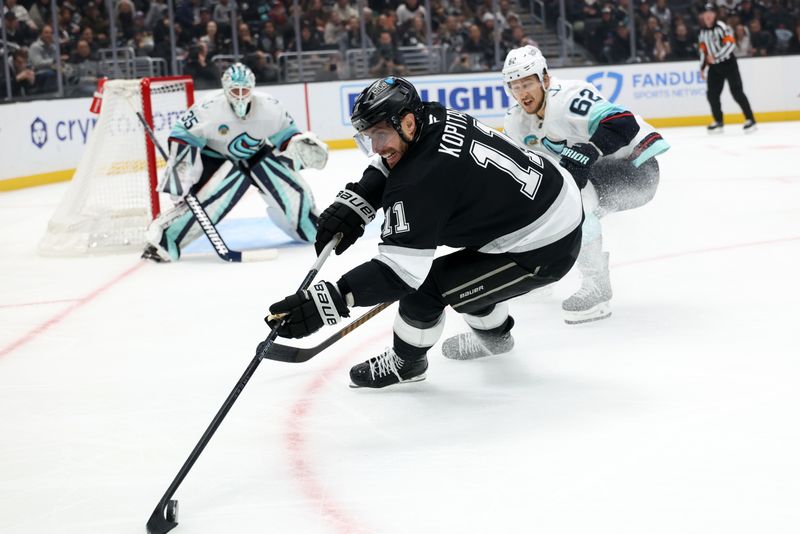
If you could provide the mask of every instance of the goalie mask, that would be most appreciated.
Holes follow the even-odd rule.
[[[359,133],[354,137],[358,145],[368,156],[374,154],[372,147],[372,140],[363,132],[373,126],[385,121],[398,133],[403,140],[409,143],[414,142],[421,132],[422,118],[422,102],[414,86],[406,80],[399,77],[391,76],[376,81],[361,92],[354,103],[351,118],[352,125]],[[418,126],[414,138],[410,140],[405,138],[401,125],[402,118],[409,112],[414,114]]]
[[[252,71],[248,67],[241,63],[235,63],[228,68],[223,75],[222,80],[222,85],[224,93],[233,111],[239,118],[244,119],[247,115],[252,97],[253,90],[255,86],[255,77]]]

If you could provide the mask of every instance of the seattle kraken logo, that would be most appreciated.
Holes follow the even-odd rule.
[[[230,142],[228,146],[228,151],[234,156],[238,158],[247,158],[255,154],[260,144],[259,140],[255,139],[245,132],[239,135]]]
[[[615,102],[621,91],[623,83],[623,76],[619,73],[611,71],[599,71],[587,77],[586,81],[592,84],[600,90],[609,102]]]

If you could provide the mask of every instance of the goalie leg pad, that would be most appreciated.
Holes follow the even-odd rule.
[[[214,225],[218,224],[239,201],[250,186],[249,180],[237,169],[226,164],[209,180],[197,194],[198,199]],[[162,232],[158,245],[167,251],[174,262],[180,257],[180,250],[203,234],[202,229],[183,200],[172,209],[159,217],[154,223],[159,222]]]
[[[316,227],[319,214],[310,188],[300,174],[279,158],[266,158],[251,169],[250,174],[268,206],[268,213],[273,222],[292,238],[301,241],[314,242],[316,237]]]

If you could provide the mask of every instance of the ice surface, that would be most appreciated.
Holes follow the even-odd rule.
[[[516,349],[508,355],[475,361],[448,361],[434,347],[427,381],[378,391],[348,389],[347,369],[390,344],[393,308],[305,365],[264,361],[177,494],[181,507],[177,533],[267,532],[310,533],[508,532],[649,534],[792,533],[800,532],[800,335],[798,329],[800,238],[800,123],[760,124],[758,133],[746,137],[734,125],[722,136],[709,136],[700,128],[663,130],[673,149],[661,158],[662,180],[656,199],[644,208],[604,218],[606,248],[612,253],[613,317],[577,327],[563,324],[559,302],[578,285],[572,273],[548,297],[514,301]],[[206,258],[165,265],[143,263],[134,255],[79,259],[39,258],[34,251],[65,184],[0,194],[0,533],[142,533],[151,511],[267,333],[262,318],[270,303],[293,291],[315,258],[311,246],[286,246],[274,262],[233,265]],[[333,152],[327,171],[307,174],[322,208],[345,182],[359,178],[364,159],[355,151]],[[321,273],[329,281],[375,254],[375,231],[342,257],[332,257]],[[251,220],[265,212],[254,192],[231,215]],[[467,329],[456,314],[449,314],[445,337]]]

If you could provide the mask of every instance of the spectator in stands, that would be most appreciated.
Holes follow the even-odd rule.
[[[44,25],[37,40],[29,47],[29,60],[35,72],[39,73],[45,71],[50,71],[54,72],[56,68],[56,48],[54,44],[52,27],[49,25]]]
[[[773,35],[770,32],[763,30],[760,19],[755,18],[750,21],[749,26],[751,43],[753,48],[753,56],[766,56],[772,53],[775,42]]]
[[[118,35],[125,41],[132,39],[135,30],[134,27],[134,20],[135,6],[131,0],[119,0],[116,5],[116,11],[115,18],[117,26],[116,26]]]
[[[488,11],[483,14],[481,18],[481,29],[482,33],[485,37],[490,47],[493,47],[494,39],[494,34],[496,26],[496,18],[494,14]]]
[[[381,77],[393,75],[401,76],[405,74],[405,63],[402,54],[393,42],[392,35],[388,30],[382,30],[380,34],[377,46],[375,51],[370,59],[370,75],[376,77]]]
[[[671,54],[671,48],[670,43],[663,31],[659,30],[654,34],[655,41],[651,56],[654,61],[663,62],[670,58]]]
[[[71,44],[76,42],[79,34],[80,34],[80,16],[76,14],[74,10],[68,6],[65,5],[60,8],[58,23],[65,36],[67,41],[66,46],[71,46]]]
[[[21,25],[14,11],[8,10],[3,17],[3,22],[5,25],[6,34],[8,42],[13,43],[18,47],[23,47],[30,43],[33,36],[29,31],[27,26]]]
[[[397,20],[397,24],[400,28],[404,28],[409,25],[413,18],[419,15],[425,18],[426,14],[425,8],[420,5],[418,0],[406,0],[396,9]]]
[[[671,42],[672,59],[677,60],[694,60],[698,57],[698,53],[696,39],[691,35],[687,26],[683,21],[676,23],[674,35]]]
[[[84,29],[88,27],[92,30],[97,43],[101,47],[108,43],[109,22],[100,12],[94,1],[90,1],[84,6],[81,24]]]
[[[251,69],[255,76],[257,84],[263,84],[274,83],[278,81],[278,74],[277,67],[271,62],[267,61],[267,54],[259,50],[255,52],[247,55],[243,59],[243,63]]]
[[[617,23],[613,17],[613,12],[610,6],[607,5],[602,7],[600,12],[601,18],[591,35],[587,44],[588,49],[598,61],[604,61],[604,48],[609,38],[615,30]],[[642,28],[638,32],[641,35]]]
[[[212,18],[217,24],[220,31],[227,33],[231,27],[232,17],[234,10],[234,5],[228,0],[218,0],[214,7]]]
[[[191,27],[191,34],[193,38],[198,39],[207,34],[208,28],[208,23],[213,21],[210,9],[206,7],[203,7],[198,11],[199,15],[198,21]],[[209,55],[213,55],[213,53],[209,51]],[[217,24],[217,30],[220,28]]]
[[[456,57],[452,64],[450,66],[448,70],[449,73],[454,73],[454,74],[471,72],[477,70],[473,64],[471,58],[470,54],[460,53]]]
[[[31,20],[35,25],[36,30],[40,32],[44,25],[51,23],[52,19],[51,4],[50,0],[38,0],[33,4],[29,10],[29,15]]]
[[[323,42],[326,48],[331,48],[338,47],[344,33],[346,33],[346,20],[340,19],[339,11],[332,10],[325,25],[323,35]]]
[[[742,0],[742,1],[737,11],[737,15],[739,16],[741,23],[742,23],[748,26],[753,19],[758,17],[755,13],[753,3],[749,0]]]
[[[360,29],[360,23],[358,18],[352,17],[347,22],[345,27],[346,31],[340,36],[340,40],[338,44],[340,51],[344,54],[348,49],[362,48],[362,35]],[[373,42],[368,35],[364,36],[366,40],[363,44],[363,48],[374,48]]]
[[[153,55],[154,43],[153,35],[149,31],[144,30],[140,31],[136,31],[132,40],[128,44],[128,46],[133,48],[136,57],[147,57]]]
[[[641,33],[647,24],[647,22],[652,15],[651,11],[651,7],[648,0],[636,0],[637,2],[636,6],[637,8],[634,13],[634,18],[637,34]]]
[[[240,54],[245,55],[253,53],[258,50],[258,44],[253,36],[247,23],[241,22],[238,26],[238,30],[239,50]],[[221,75],[216,77],[220,78]]]
[[[651,14],[656,17],[661,28],[668,29],[672,27],[672,13],[668,5],[667,0],[656,0],[655,5],[651,7]]]
[[[481,28],[476,24],[472,24],[468,27],[467,34],[467,38],[461,50],[462,53],[466,53],[470,55],[473,66],[480,70],[488,70],[492,66],[493,55],[491,52],[491,45],[483,35]]]
[[[34,35],[39,32],[36,24],[31,19],[28,11],[25,6],[18,4],[17,0],[5,0],[4,3],[6,8],[6,12],[12,12],[16,17],[19,22],[20,26],[24,27],[27,34],[30,35]]]
[[[736,46],[734,54],[737,58],[742,57],[749,57],[753,55],[752,43],[751,43],[749,30],[744,24],[738,23],[734,30],[734,34],[736,42]]]
[[[332,16],[335,12],[338,16],[340,21],[346,22],[355,17],[356,18],[359,16],[357,11],[350,2],[350,0],[336,0],[336,1],[331,10],[331,14]]]
[[[12,55],[12,63],[9,65],[10,69],[10,75],[12,96],[28,96],[37,92],[36,79],[36,75],[28,61],[28,55],[24,47],[14,51]]]
[[[149,31],[153,31],[155,27],[167,12],[168,8],[166,0],[151,0],[149,6],[148,10],[145,16],[145,28]]]
[[[607,63],[623,63],[627,62],[631,59],[630,48],[630,32],[626,21],[620,21],[608,40],[607,40],[603,55]]]
[[[302,25],[300,36],[300,50],[305,51],[309,51],[320,50],[322,47],[322,40],[320,35],[316,28],[307,21],[304,21]],[[298,51],[298,44],[294,38],[289,48],[292,51]]]
[[[472,20],[475,16],[475,14],[469,3],[464,0],[450,0],[449,5],[445,12],[449,15],[455,15],[461,18],[461,22]]]
[[[184,74],[193,77],[196,89],[207,89],[219,87],[220,81],[220,76],[219,72],[213,64],[207,60],[207,53],[204,43],[190,46],[184,69]]]
[[[447,15],[444,26],[440,29],[438,37],[438,43],[442,45],[446,45],[454,52],[461,50],[466,40],[466,34],[459,22],[459,17],[452,15]]]
[[[643,29],[639,36],[638,48],[642,50],[646,59],[651,59],[655,44],[656,39],[655,34],[658,32],[662,31],[658,20],[655,16],[651,16],[648,20],[646,25]]]
[[[97,59],[94,55],[88,42],[84,40],[79,40],[76,44],[75,49],[70,56],[67,66],[70,72],[68,79],[69,84],[71,87],[69,92],[71,96],[89,96],[93,94],[97,86],[99,67]]]
[[[629,17],[629,0],[616,0],[613,12],[613,17],[616,22],[623,21],[627,21]]]
[[[728,13],[734,13],[738,7],[742,0],[716,0],[717,7],[726,9]]]
[[[412,19],[406,30],[403,34],[401,40],[401,46],[423,48],[427,46],[427,37],[425,24],[423,16],[420,14]]]
[[[264,22],[259,39],[259,49],[276,59],[279,52],[283,52],[285,50],[284,37],[277,32],[274,22],[271,19]]]
[[[800,54],[800,20],[795,24],[795,25],[792,37],[788,44],[787,50],[787,54]]]

